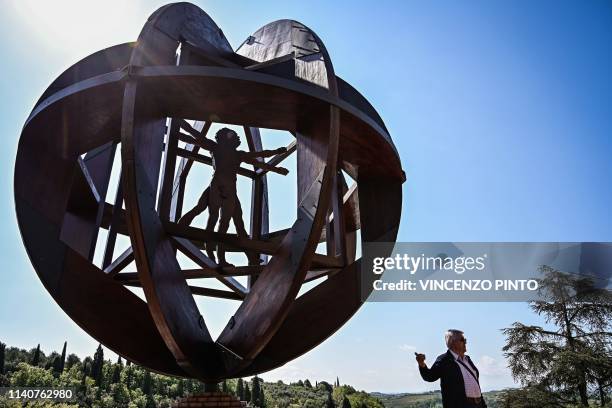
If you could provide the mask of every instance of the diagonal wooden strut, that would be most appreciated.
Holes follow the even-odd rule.
[[[187,239],[178,237],[172,237],[172,239],[177,249],[178,249],[193,261],[199,265],[205,272],[209,273],[234,292],[241,296],[243,299],[246,295],[247,291],[237,280],[230,276],[225,276],[219,273],[219,266],[209,258],[202,253],[198,247],[197,247]]]

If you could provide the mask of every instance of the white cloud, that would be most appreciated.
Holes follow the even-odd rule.
[[[405,344],[401,344],[403,345],[399,346],[399,349],[405,352],[412,352],[416,351],[416,347],[411,345]]]
[[[482,375],[490,376],[505,376],[509,374],[509,369],[505,365],[505,363],[499,361],[488,355],[483,355],[478,361],[477,366]]]

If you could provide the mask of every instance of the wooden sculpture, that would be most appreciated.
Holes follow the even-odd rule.
[[[135,43],[122,44],[94,53],[69,68],[51,84],[34,107],[23,128],[17,153],[14,181],[16,213],[23,241],[35,270],[53,298],[73,320],[100,342],[125,358],[160,373],[196,378],[210,384],[225,378],[251,375],[278,367],[318,345],[353,315],[363,302],[360,292],[360,260],[355,260],[357,229],[363,242],[395,241],[400,220],[403,174],[399,157],[380,116],[360,93],[335,74],[330,58],[321,40],[308,27],[291,20],[278,20],[259,29],[234,52],[220,29],[205,12],[187,2],[163,6],[149,18]],[[288,174],[278,165],[293,153],[297,154],[297,206],[294,224],[285,230],[269,231],[267,173]],[[211,337],[193,295],[233,299],[242,303],[217,340]],[[196,207],[182,217],[186,178],[195,163],[215,166],[215,176]],[[277,151],[263,151],[259,127],[290,131],[296,141]],[[246,232],[240,203],[236,197],[236,175],[252,179],[250,231]],[[216,143],[206,137],[213,122],[242,126],[249,151],[236,151],[237,133],[224,130]],[[118,145],[121,168],[115,199],[105,202]],[[224,251],[246,252],[250,264],[234,266],[225,263]],[[194,278],[218,279],[228,290],[211,289],[188,284]],[[210,214],[206,230],[190,225],[193,217],[208,208]],[[177,250],[195,262],[199,269],[182,270],[177,259]],[[298,297],[302,283],[326,276],[319,285]],[[128,236],[131,247],[117,255],[117,237]],[[125,287],[142,287],[146,302]],[[235,276],[250,276],[247,287],[236,281]],[[96,251],[103,254],[101,266],[92,262]],[[314,252],[321,241],[326,243],[326,254]],[[226,233],[231,218],[238,234]],[[214,230],[219,209],[222,215],[218,231]],[[349,186],[343,172],[356,182]],[[134,260],[136,271],[125,269]],[[97,239],[103,229],[107,239]]]

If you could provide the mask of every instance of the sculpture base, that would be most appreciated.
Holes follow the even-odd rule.
[[[171,406],[174,408],[242,408],[246,407],[246,401],[241,401],[236,397],[230,394],[221,392],[203,392],[205,393],[196,394],[180,399]]]

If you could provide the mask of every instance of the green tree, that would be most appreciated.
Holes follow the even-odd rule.
[[[123,408],[127,408],[130,401],[130,395],[128,390],[125,384],[117,383],[112,385],[113,406]]]
[[[144,395],[148,395],[152,393],[152,382],[151,373],[147,370],[146,369],[141,388]]]
[[[104,357],[103,350],[100,343],[94,355],[93,360],[91,364],[91,370],[90,375],[95,381],[96,386],[100,387],[102,383],[103,379],[103,373]]]
[[[31,363],[32,366],[38,366],[40,362],[40,344],[38,344],[33,356]]]
[[[239,378],[237,382],[236,391],[236,395],[241,401],[245,401],[244,386],[244,384],[242,378]]]
[[[308,388],[312,388],[312,386],[311,382],[307,379],[306,379],[303,384],[304,384],[304,386]]]
[[[590,396],[598,396],[601,407],[605,405],[610,392],[612,373],[612,293],[603,289],[598,289],[590,278],[561,272],[544,265],[540,270],[543,275],[539,282],[541,300],[530,302],[531,310],[544,317],[546,322],[552,325],[552,330],[516,322],[511,327],[502,329],[507,338],[503,349],[513,376],[518,381],[526,388],[506,393],[505,405],[510,406],[519,406],[529,399],[529,393],[537,395],[541,400],[552,401],[558,406],[568,406],[578,404],[586,407]]]
[[[248,382],[247,381],[244,385],[244,392],[245,400],[248,402],[252,402],[252,394],[248,384]]]
[[[333,392],[333,388],[329,383],[325,381],[318,382],[317,387],[317,388],[322,389],[329,393]]]
[[[19,387],[51,387],[54,383],[54,379],[51,372],[40,367],[30,365],[24,362],[20,362],[17,366],[17,370],[11,374],[11,385]]]
[[[227,381],[225,378],[222,383],[222,387],[221,388],[223,393],[228,393],[228,388]]]
[[[262,407],[262,397],[260,380],[261,379],[256,376],[255,375],[252,379],[252,396],[251,401],[254,405],[258,407]]]
[[[184,381],[181,377],[178,382],[177,391],[178,397],[180,397],[184,396]]]
[[[65,341],[63,347],[60,359],[61,363],[59,369],[60,374],[64,371],[66,358],[67,341]]]
[[[335,405],[332,397],[331,392],[327,392],[327,397],[325,405],[325,408],[335,408]]]
[[[351,405],[347,396],[344,396],[343,400],[342,401],[342,408],[351,408]]]
[[[0,375],[4,374],[5,366],[5,350],[6,346],[4,343],[0,342]]]
[[[117,362],[113,368],[113,372],[111,382],[113,384],[115,384],[119,382],[123,365],[122,360],[120,355]]]
[[[80,358],[75,354],[72,354],[72,353],[67,357],[66,361],[65,368],[69,370],[72,366],[81,362]]]

